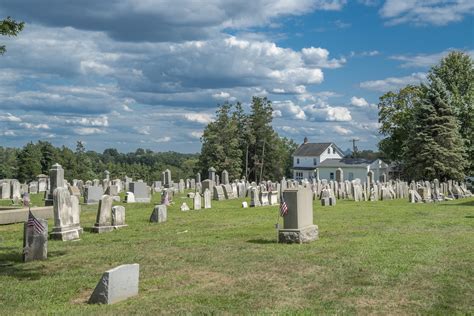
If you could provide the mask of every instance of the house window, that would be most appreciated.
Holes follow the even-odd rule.
[[[317,165],[317,158],[314,158],[313,161],[314,165]]]
[[[348,180],[350,181],[354,180],[354,173],[353,172],[349,172],[348,175]]]
[[[331,152],[331,148],[328,148],[327,153],[330,154]]]
[[[330,180],[334,180],[334,174],[332,171],[330,174]]]
[[[299,158],[297,158],[297,164],[301,163],[300,162]]]
[[[296,172],[296,180],[304,179],[303,178],[303,172]]]
[[[336,152],[334,147],[333,150],[333,154],[337,153]]]

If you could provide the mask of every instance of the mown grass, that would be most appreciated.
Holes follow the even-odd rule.
[[[78,242],[48,241],[49,255],[48,261],[21,263],[22,224],[0,226],[0,296],[1,314],[95,314],[108,315],[127,314],[226,313],[237,314],[260,313],[355,314],[456,314],[473,313],[474,281],[474,198],[434,204],[410,204],[404,200],[369,202],[338,201],[337,206],[324,208],[315,203],[314,218],[320,230],[320,240],[304,245],[277,244],[274,226],[278,211],[276,206],[242,209],[240,200],[213,202],[213,208],[199,211],[180,212],[179,206],[184,200],[191,206],[191,200],[179,196],[168,210],[168,223],[152,224],[148,222],[154,204],[126,204],[128,228],[100,235],[87,232],[95,220],[97,206],[82,206],[81,222],[86,231]],[[140,296],[110,306],[88,305],[87,300],[104,271],[124,263],[140,263]],[[33,202],[39,203],[41,196],[34,196]]]

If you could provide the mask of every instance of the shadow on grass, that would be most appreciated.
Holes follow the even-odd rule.
[[[254,240],[249,240],[246,242],[257,244],[275,244],[278,242],[274,239],[252,239]]]
[[[32,267],[25,263],[23,261],[21,249],[13,248],[7,248],[10,249],[15,249],[4,253],[0,253],[0,276],[4,275],[7,276],[14,277],[18,279],[39,279],[43,276],[41,272],[37,267]],[[49,258],[61,256],[67,253],[64,251],[52,251],[48,253],[48,258],[42,262],[46,262]],[[0,248],[1,249],[8,249],[6,248]]]
[[[474,200],[471,200],[467,201],[459,203],[448,203],[438,204],[446,207],[450,207],[467,206],[474,206]]]

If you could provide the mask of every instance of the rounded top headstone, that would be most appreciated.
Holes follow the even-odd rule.
[[[208,171],[213,172],[217,171],[216,170],[214,167],[210,167],[208,170]]]

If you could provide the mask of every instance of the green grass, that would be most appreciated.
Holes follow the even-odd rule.
[[[135,314],[218,313],[245,314],[249,313],[366,314],[462,314],[474,312],[474,198],[434,204],[410,204],[405,200],[370,202],[339,201],[336,207],[323,208],[316,203],[314,209],[314,220],[320,230],[320,239],[310,244],[298,245],[277,244],[274,226],[278,211],[276,206],[242,209],[240,200],[214,202],[211,210],[180,212],[179,205],[185,200],[178,197],[175,204],[168,209],[168,223],[148,224],[153,204],[126,204],[128,228],[99,235],[85,231],[78,242],[48,241],[49,255],[48,261],[21,263],[22,224],[0,226],[0,314]],[[87,300],[104,271],[124,263],[140,263],[140,296],[110,306],[88,305]],[[82,206],[81,224],[86,230],[94,224],[97,206]],[[38,204],[42,196],[34,196],[32,202]]]

